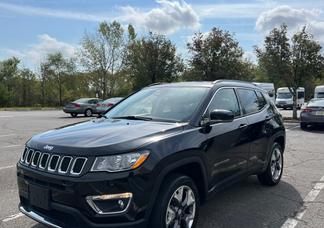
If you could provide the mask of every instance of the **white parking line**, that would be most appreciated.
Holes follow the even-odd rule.
[[[0,137],[5,137],[14,136],[16,134],[9,134],[5,135],[0,135]]]
[[[19,213],[12,215],[11,215],[6,218],[1,221],[3,222],[8,222],[12,220],[14,220],[20,217],[24,216],[24,214],[20,212],[21,213]]]
[[[289,131],[297,128],[301,128],[300,127],[299,125],[289,128],[286,128],[286,131]]]
[[[15,165],[12,165],[8,166],[0,167],[0,171],[6,169],[12,168],[16,166]]]
[[[324,176],[323,176],[318,183],[316,183],[314,187],[312,189],[307,195],[304,199],[303,202],[302,210],[297,213],[294,218],[288,218],[282,226],[281,228],[292,228],[296,227],[299,222],[300,221],[301,221],[309,206],[311,202],[313,202],[319,194],[320,192],[324,187]]]
[[[0,118],[11,118],[15,116],[13,116],[0,116]]]
[[[9,145],[7,146],[1,146],[0,148],[7,148],[16,147],[23,146],[21,145]]]

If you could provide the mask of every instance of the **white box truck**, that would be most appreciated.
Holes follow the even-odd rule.
[[[320,86],[316,86],[314,92],[314,98],[324,98],[324,85],[318,85]]]
[[[277,89],[276,100],[275,104],[276,104],[277,107],[285,109],[290,108],[292,109],[293,107],[293,96],[288,87],[282,87]],[[305,88],[301,87],[300,86],[297,90],[297,108],[301,108],[304,104],[305,100]]]

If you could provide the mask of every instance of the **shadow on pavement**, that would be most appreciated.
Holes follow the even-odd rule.
[[[252,176],[240,183],[238,183],[216,194],[204,205],[200,208],[200,218],[196,227],[207,228],[237,228],[250,228],[269,227],[278,228],[284,223],[287,218],[293,216],[299,209],[302,205],[302,199],[300,195],[294,187],[288,183],[283,181],[278,185],[274,187],[266,187],[259,184],[257,178]]]
[[[324,134],[324,124],[322,125],[310,126],[306,129],[304,131],[311,133],[315,133]]]

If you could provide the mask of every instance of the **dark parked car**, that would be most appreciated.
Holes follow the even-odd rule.
[[[303,107],[300,116],[300,126],[302,129],[306,129],[308,126],[309,125],[317,125],[324,124],[324,99],[312,99]]]
[[[92,116],[92,114],[96,113],[96,107],[98,103],[99,102],[103,100],[96,98],[82,98],[67,104],[63,107],[63,111],[66,113],[71,113],[69,114],[73,117],[77,117],[78,114],[83,114],[88,117]]]
[[[285,147],[285,131],[281,116],[265,91],[249,83],[221,80],[213,82],[193,82],[153,85],[145,88],[128,97],[110,109],[103,117],[71,126],[60,128],[37,135],[30,139],[17,166],[17,173],[20,201],[19,207],[21,212],[37,221],[53,227],[150,227],[158,228],[181,227],[194,227],[197,220],[199,206],[206,200],[210,194],[223,188],[229,184],[251,175],[257,175],[262,184],[272,186],[279,183],[283,170],[283,154]]]
[[[113,97],[115,98],[110,98],[103,101],[97,103],[96,109],[96,113],[98,114],[102,114],[104,113],[113,106],[124,98],[120,97]]]

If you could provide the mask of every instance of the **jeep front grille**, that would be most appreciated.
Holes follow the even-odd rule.
[[[63,156],[56,154],[52,154],[44,153],[40,151],[29,148],[26,147],[24,151],[20,160],[20,163],[26,166],[36,169],[52,173],[56,173],[66,175],[70,175],[77,176],[81,174],[87,162],[87,158],[83,157]]]

